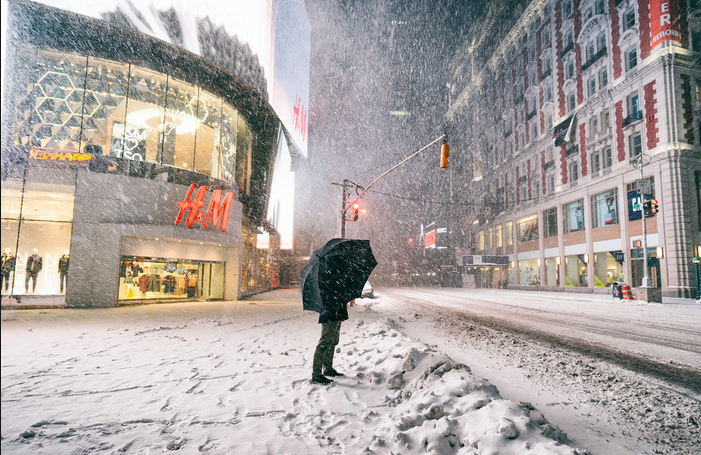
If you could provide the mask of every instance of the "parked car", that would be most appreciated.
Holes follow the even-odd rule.
[[[374,290],[372,286],[369,282],[366,282],[363,289],[361,294],[361,298],[368,298],[373,299],[374,297]]]

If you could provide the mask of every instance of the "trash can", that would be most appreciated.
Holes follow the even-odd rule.
[[[617,282],[613,282],[612,284],[613,294],[613,298],[615,299],[617,298],[621,300],[623,299],[623,296],[621,290],[621,285],[622,283]]]

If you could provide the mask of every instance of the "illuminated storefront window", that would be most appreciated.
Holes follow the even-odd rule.
[[[74,203],[75,171],[32,167],[28,171],[23,193],[21,181],[11,179],[2,182],[2,244],[0,248],[4,254],[13,256],[11,263],[4,263],[2,289],[3,294],[59,295],[66,292]]]
[[[580,199],[571,203],[563,205],[563,210],[564,222],[563,231],[565,234],[584,230],[583,204],[583,200]]]
[[[531,259],[529,260],[518,261],[519,269],[519,285],[536,285],[540,284],[540,259]]]
[[[587,254],[582,254],[580,255],[570,255],[565,257],[565,285],[569,287],[585,287],[588,285],[587,268]]]
[[[612,252],[594,253],[594,265],[595,269],[594,284],[595,287],[610,287],[613,282],[623,282],[623,253],[619,251],[617,252]]]
[[[15,101],[16,106],[13,127],[13,143],[19,145],[55,151],[80,152],[158,164],[188,170],[237,184],[242,192],[249,194],[252,168],[253,138],[246,119],[220,98],[197,87],[164,74],[134,65],[24,46],[20,49],[17,82],[25,87],[14,92],[22,94]]]
[[[135,300],[163,300],[200,298],[205,299],[224,299],[224,262],[214,262],[123,256],[120,265],[118,300],[124,303]]]
[[[545,286],[560,286],[559,258],[545,258]]]

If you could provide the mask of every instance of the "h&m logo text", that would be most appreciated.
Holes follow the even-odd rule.
[[[186,210],[190,210],[186,222],[187,226],[191,229],[194,222],[202,223],[202,227],[206,228],[211,220],[213,226],[219,226],[222,232],[225,232],[234,195],[231,191],[224,196],[224,201],[220,204],[222,193],[221,189],[215,190],[213,194],[206,213],[203,208],[204,202],[204,197],[207,192],[208,187],[206,185],[200,187],[194,200],[189,200],[196,186],[192,183],[185,199],[176,203],[180,208],[175,224],[179,224]]]

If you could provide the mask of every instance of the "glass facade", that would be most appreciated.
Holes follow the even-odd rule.
[[[2,232],[0,248],[7,260],[3,260],[2,277],[2,294],[11,294],[58,295],[66,292],[73,215],[75,180],[75,170],[28,167],[26,180],[9,179],[2,181]]]
[[[591,196],[592,228],[602,227],[602,226],[618,224],[619,223],[618,212],[618,200],[617,189],[613,189],[608,191]]]
[[[545,286],[560,286],[560,276],[558,258],[545,258]]]
[[[518,261],[519,267],[519,285],[540,285],[540,259],[531,259],[529,260]]]
[[[620,282],[624,281],[623,276],[622,252],[618,251],[616,256],[612,252],[594,253],[594,266],[595,270],[594,283],[594,287],[610,287],[613,282]]]
[[[585,287],[588,285],[587,266],[585,255],[570,255],[565,257],[565,285],[569,287]]]
[[[558,233],[557,208],[552,208],[543,211],[544,223],[544,237],[556,236]]]
[[[17,86],[12,134],[13,144],[55,151],[88,153],[159,164],[187,170],[214,177],[238,186],[240,190],[248,194],[250,187],[253,139],[248,124],[235,108],[214,95],[198,87],[157,72],[135,65],[23,46],[19,50],[17,82],[21,87]]]
[[[642,281],[644,274],[644,250],[641,248],[631,250],[632,287],[638,287],[642,286]],[[657,288],[661,288],[661,276],[660,261],[658,257],[658,248],[648,248],[648,260],[649,274],[648,274],[652,281],[652,287]]]
[[[122,256],[120,265],[118,301],[124,304],[132,303],[143,300],[159,301],[163,300],[200,298],[205,299],[224,299],[224,262],[189,261],[158,258],[148,258],[129,256]]]
[[[568,204],[563,204],[563,215],[564,219],[563,232],[566,234],[572,232],[580,231],[584,230],[583,200],[579,200]]]
[[[517,226],[519,242],[525,242],[534,240],[538,240],[538,218],[537,213],[529,216],[521,218],[517,220]]]

